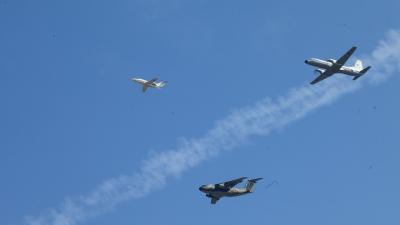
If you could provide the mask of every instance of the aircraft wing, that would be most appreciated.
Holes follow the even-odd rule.
[[[212,197],[211,200],[211,204],[216,204],[219,199],[219,198]]]
[[[142,88],[142,92],[146,92],[146,91],[149,86],[146,84],[144,84]]]
[[[155,81],[159,79],[158,78],[154,78],[146,82],[146,85],[150,85],[151,84]]]
[[[315,71],[320,73],[320,75],[318,77],[311,82],[310,81],[310,85],[311,83],[312,85],[317,83],[329,77],[333,74],[330,70],[324,70],[320,69]]]
[[[356,47],[353,47],[350,49],[342,56],[336,61],[336,64],[343,65],[344,65],[354,52],[356,49]]]
[[[329,77],[330,76],[324,75],[326,74],[322,74],[319,76],[310,83],[311,84],[315,84]]]
[[[217,187],[225,189],[229,189],[240,183],[245,179],[248,177],[242,177],[240,178],[228,181],[222,183],[216,184]]]

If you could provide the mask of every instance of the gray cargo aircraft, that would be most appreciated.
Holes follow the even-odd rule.
[[[344,65],[354,52],[356,49],[356,47],[353,47],[349,50],[342,56],[337,60],[332,59],[324,60],[313,58],[304,61],[307,64],[319,68],[314,71],[320,75],[316,79],[311,82],[311,84],[315,84],[331,76],[336,73],[340,73],[352,76],[354,81],[363,75],[372,67],[369,66],[363,69],[362,60],[356,60],[355,65],[351,67],[344,66]]]
[[[203,185],[198,189],[201,191],[205,193],[207,197],[211,198],[211,204],[216,204],[219,199],[223,197],[233,197],[242,195],[250,193],[252,193],[252,189],[254,185],[257,181],[262,179],[263,178],[258,178],[249,180],[244,188],[237,188],[233,187],[240,183],[245,179],[248,177],[242,177],[240,178],[229,181],[223,182],[224,183],[212,184]]]

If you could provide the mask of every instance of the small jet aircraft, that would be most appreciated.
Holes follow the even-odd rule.
[[[148,81],[144,79],[140,78],[132,78],[132,80],[140,84],[142,84],[142,92],[145,92],[149,86],[155,88],[160,89],[166,85],[166,81],[162,81],[158,82],[155,81],[159,79],[158,78],[154,78]]]
[[[216,184],[211,184],[203,185],[198,189],[202,192],[206,193],[206,197],[212,198],[211,199],[211,204],[216,204],[219,199],[223,197],[233,197],[242,195],[250,193],[252,193],[252,189],[254,185],[257,181],[262,179],[263,178],[258,178],[249,180],[244,188],[235,188],[233,187],[240,183],[248,177],[242,177],[237,179]]]
[[[344,65],[354,52],[356,49],[356,47],[353,47],[349,50],[342,56],[337,60],[332,59],[324,60],[313,58],[304,61],[307,64],[319,68],[314,71],[320,75],[310,83],[315,84],[327,78],[336,73],[340,73],[352,76],[354,77],[353,80],[356,80],[367,72],[371,67],[369,66],[363,69],[362,60],[356,60],[354,67],[348,67],[344,66]]]

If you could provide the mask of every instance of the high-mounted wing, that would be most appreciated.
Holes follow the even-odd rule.
[[[158,78],[154,78],[146,82],[146,85],[151,85],[154,81],[158,80]]]
[[[349,50],[342,56],[336,61],[336,64],[343,66],[351,56],[354,52],[356,49],[356,47],[353,47]]]
[[[217,187],[223,189],[230,189],[236,185],[242,182],[243,180],[247,178],[248,177],[242,177],[240,178],[228,181],[222,183],[216,184]]]

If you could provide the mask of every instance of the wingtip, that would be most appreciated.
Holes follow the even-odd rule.
[[[254,182],[256,182],[263,179],[264,178],[257,178],[253,179],[249,180],[249,181]]]

